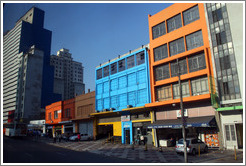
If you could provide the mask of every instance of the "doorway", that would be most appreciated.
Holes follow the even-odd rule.
[[[125,144],[130,144],[130,131],[127,127],[125,130]]]

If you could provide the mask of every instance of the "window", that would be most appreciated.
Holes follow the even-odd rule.
[[[189,68],[189,72],[192,72],[204,69],[206,68],[206,64],[205,57],[204,53],[201,53],[199,54],[188,58]]]
[[[51,113],[51,111],[48,115],[48,120],[52,120],[51,116],[52,118]]]
[[[219,21],[223,19],[221,8],[218,9],[214,11],[212,11],[213,21],[215,22]]]
[[[183,15],[184,25],[185,25],[189,24],[199,19],[199,11],[198,6],[195,6],[191,8],[184,12],[183,11]]]
[[[70,118],[71,113],[70,109],[66,109],[65,112],[65,118]]]
[[[125,59],[123,59],[119,61],[118,64],[118,69],[119,67],[118,71],[121,72],[119,71],[124,71],[125,69]]]
[[[171,44],[169,44],[170,56],[171,56],[181,53],[185,51],[184,40],[183,36],[182,38],[176,40],[169,43]]]
[[[187,82],[183,82],[181,83],[182,89],[182,97],[186,97],[190,96],[189,87],[189,83]],[[179,88],[179,84],[174,84],[173,87],[173,98],[176,99],[180,97]]]
[[[235,130],[234,125],[225,125],[226,136],[226,140],[229,141],[236,141],[235,132]]]
[[[127,69],[134,67],[135,65],[134,55],[133,55],[129,57],[127,57]]]
[[[225,31],[219,33],[217,33],[216,36],[217,45],[219,45],[227,43],[227,40]]]
[[[167,64],[159,66],[154,69],[155,73],[155,81],[157,81],[165,79],[170,78],[169,69],[169,64]]]
[[[153,27],[152,26],[152,31],[153,39],[157,38],[167,33],[166,32],[165,22],[163,22],[159,24]]]
[[[136,54],[137,60],[137,65],[140,65],[146,62],[145,61],[144,51],[141,52]]]
[[[182,27],[181,16],[181,14],[179,14],[167,20],[167,26],[168,32],[174,31],[174,30],[179,28]]]
[[[58,111],[54,111],[54,119],[58,119]]]
[[[187,50],[190,50],[198,47],[203,46],[203,39],[202,32],[201,30],[196,32],[186,36],[186,40]]]
[[[187,74],[187,66],[186,59],[181,60],[179,62],[180,74],[182,75],[183,74]],[[178,63],[176,62],[172,62],[171,65],[171,76],[173,77],[178,76]]]
[[[157,101],[160,101],[171,100],[172,98],[171,86],[169,85],[170,86],[161,87],[157,87],[156,90],[156,97]]]
[[[107,66],[103,68],[103,77],[109,76],[109,66]]]
[[[100,70],[97,70],[97,80],[102,78],[102,69],[98,69]]]
[[[168,57],[168,55],[167,44],[161,46],[160,47],[154,48],[154,61],[157,61]]]
[[[220,59],[220,62],[221,70],[230,69],[231,67],[231,63],[229,55],[226,56],[218,58]]]
[[[191,81],[192,95],[194,96],[198,95],[205,94],[209,93],[208,82],[208,80],[206,76],[205,78],[203,78],[195,79]]]
[[[114,63],[110,65],[111,67],[111,75],[115,74],[116,72],[117,74],[117,62]]]

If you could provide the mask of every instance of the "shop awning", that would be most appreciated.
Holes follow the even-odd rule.
[[[198,117],[186,118],[186,127],[216,127],[216,123],[215,118],[214,116],[206,116],[202,117]],[[172,120],[160,120],[153,123],[147,126],[149,127],[146,128],[154,128],[152,129],[161,128],[182,128],[182,119],[174,119]]]

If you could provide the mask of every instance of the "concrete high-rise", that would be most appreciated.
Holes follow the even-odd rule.
[[[57,50],[57,55],[51,55],[50,64],[55,67],[53,68],[55,69],[54,74],[54,93],[57,93],[62,95],[62,100],[65,100],[73,98],[78,95],[82,94],[85,88],[85,84],[83,82],[83,68],[82,63],[74,61],[68,49],[63,48],[58,51]]]
[[[27,54],[32,54],[34,58],[37,51],[40,58],[36,58],[33,62],[37,60],[42,70],[43,71],[39,71],[41,75],[40,75],[38,88],[35,90],[40,91],[40,101],[32,101],[32,98],[29,96],[25,98],[33,102],[38,102],[39,108],[41,108],[36,111],[39,111],[47,105],[55,101],[60,100],[61,96],[53,93],[53,81],[54,71],[53,67],[49,65],[50,58],[51,40],[52,32],[48,30],[43,28],[44,20],[44,11],[35,7],[33,7],[22,16],[16,23],[13,29],[12,29],[5,34],[3,38],[3,123],[7,123],[9,111],[15,111],[15,119],[22,119],[26,120],[37,119],[40,117],[33,114],[25,113],[25,109],[18,104],[19,96],[22,98],[22,94],[26,93],[20,92],[20,85],[24,86],[25,81],[21,77],[20,73],[26,74],[25,76],[29,78],[27,70],[31,72],[30,75],[35,71],[30,68],[26,69],[22,68],[23,62],[22,61],[24,57],[30,57],[32,57]],[[34,53],[30,50],[33,45]],[[23,63],[29,63],[28,62],[28,58],[27,61]],[[32,87],[24,87],[28,89]],[[33,65],[28,66],[33,68]],[[22,99],[24,100],[25,94]],[[35,110],[29,111],[31,112]]]

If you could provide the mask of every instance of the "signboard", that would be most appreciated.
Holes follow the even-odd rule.
[[[181,110],[177,110],[177,118],[181,118]],[[184,116],[187,117],[188,117],[188,113],[187,109],[184,109]]]
[[[125,115],[121,116],[121,121],[123,122],[130,121],[130,115]]]

